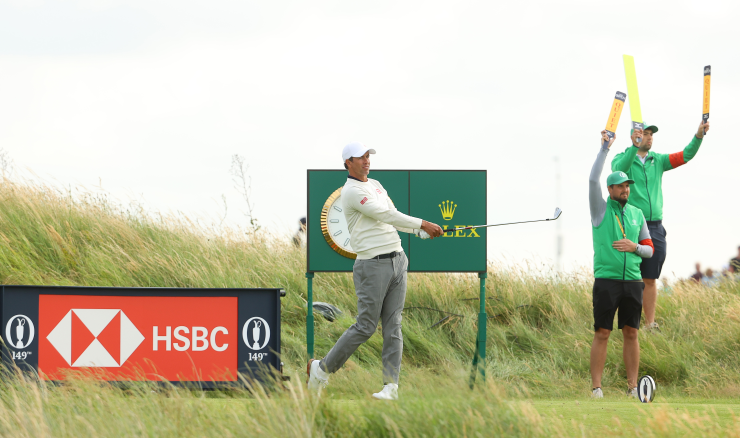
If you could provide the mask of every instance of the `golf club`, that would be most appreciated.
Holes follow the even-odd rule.
[[[473,226],[463,227],[444,230],[443,233],[453,232],[463,230],[482,228],[507,225],[527,223],[547,221],[553,221],[558,219],[562,213],[562,209],[556,207],[553,217],[545,219],[525,221],[508,223],[494,224]],[[421,239],[426,239],[430,237],[425,231],[421,230],[418,235]]]

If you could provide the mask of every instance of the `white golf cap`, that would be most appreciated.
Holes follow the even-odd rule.
[[[353,157],[362,157],[367,151],[371,154],[375,154],[376,152],[375,150],[367,147],[363,144],[359,142],[352,142],[343,147],[342,157],[344,161]]]

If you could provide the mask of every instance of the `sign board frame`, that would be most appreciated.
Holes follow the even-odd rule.
[[[95,374],[96,378],[112,382],[140,381],[159,382],[168,379],[174,385],[211,389],[241,385],[237,372],[248,378],[264,381],[272,374],[283,371],[280,359],[281,337],[281,298],[286,292],[280,288],[187,288],[145,288],[0,285],[0,311],[2,346],[2,361],[7,365],[14,364],[24,371],[41,372],[40,377],[53,382],[63,380],[64,370],[105,370]],[[88,357],[103,357],[95,354],[105,342],[109,343],[103,348],[119,363],[88,367],[84,359]],[[179,323],[192,329],[190,349],[171,348],[190,331],[169,330]],[[130,353],[118,355],[119,346],[131,341],[132,335],[138,343]],[[152,352],[154,337],[153,326],[162,321],[157,334],[161,341],[158,352]],[[214,313],[209,307],[217,306],[227,301],[237,307]],[[183,376],[194,375],[200,378],[167,378],[165,369]],[[203,320],[214,321],[229,329],[218,331]],[[212,375],[231,376],[228,380],[224,378],[209,378],[207,374],[209,367],[215,371]],[[146,309],[150,303],[160,303],[171,308]],[[107,314],[115,314],[116,324],[104,321]],[[39,363],[49,367],[53,364],[62,364],[59,368],[46,370]],[[163,336],[172,334],[171,345]],[[77,352],[68,357],[76,342]],[[102,339],[106,332],[113,333],[107,340]],[[208,352],[208,338],[213,344]],[[217,357],[234,359],[225,362]],[[149,357],[159,355],[158,361]],[[220,366],[227,362],[228,369]],[[236,328],[235,333],[226,333]]]
[[[372,170],[369,177],[380,182],[399,211],[406,214],[435,222],[444,228],[453,228],[487,224],[487,170]],[[433,241],[420,239],[407,233],[399,233],[404,251],[409,259],[409,272],[445,272],[478,273],[480,288],[478,327],[470,384],[472,389],[478,373],[485,382],[486,333],[487,317],[485,309],[485,280],[487,276],[487,229],[479,229],[475,234],[482,239],[476,253],[468,260],[462,256],[471,249],[445,240],[468,236],[450,236],[437,238]],[[308,169],[307,174],[307,301],[306,327],[307,331],[307,352],[309,359],[314,357],[313,280],[316,272],[351,272],[354,261],[338,254],[330,247],[321,230],[321,211],[329,197],[346,182],[347,171],[334,169]],[[435,221],[433,211],[436,203],[443,216],[455,217],[440,203],[462,199],[468,204],[476,202],[475,196],[463,185],[473,175],[478,176],[481,193],[478,197],[477,213],[465,215],[465,221],[471,223],[455,223],[451,226]],[[424,199],[424,190],[434,194],[434,202],[429,198]],[[423,249],[416,258],[414,248],[417,244]],[[407,180],[404,195],[403,178],[405,173]],[[393,179],[397,180],[395,184],[387,184]],[[419,208],[421,199],[424,206]],[[316,180],[315,176],[324,176]]]
[[[371,170],[370,178],[378,180],[385,188],[397,209],[402,213],[434,222],[445,228],[487,224],[487,170]],[[448,233],[440,240],[426,241],[406,233],[399,232],[403,249],[409,260],[409,272],[463,272],[476,273],[486,271],[487,257],[487,229],[479,229],[464,235]],[[353,260],[340,255],[330,248],[322,234],[320,223],[321,211],[328,196],[336,189],[343,186],[347,178],[347,171],[334,169],[308,169],[307,174],[307,272],[352,272]],[[449,199],[460,206],[452,218],[445,220],[437,206]],[[467,183],[478,185],[471,189]],[[475,237],[469,241],[466,236]],[[476,243],[472,249],[470,243]]]

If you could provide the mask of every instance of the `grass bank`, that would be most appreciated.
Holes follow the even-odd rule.
[[[333,437],[356,436],[387,436],[391,437],[508,436],[537,437],[568,436],[598,437],[605,436],[673,437],[678,436],[740,436],[740,419],[734,415],[740,407],[736,400],[703,400],[684,397],[660,397],[654,404],[644,405],[621,394],[615,394],[607,400],[590,400],[586,394],[574,399],[526,399],[506,397],[506,388],[491,381],[474,391],[459,388],[459,376],[453,372],[451,377],[429,376],[415,371],[410,374],[410,384],[399,401],[391,403],[370,400],[367,395],[314,397],[308,395],[302,382],[296,379],[286,384],[285,390],[266,392],[259,387],[243,390],[204,393],[173,388],[160,388],[145,384],[124,389],[86,380],[74,380],[61,387],[54,387],[20,377],[0,379],[0,436],[29,437],[72,437],[127,436],[174,437],[191,436],[214,437],[268,436],[283,437],[302,436]],[[346,374],[363,377],[354,369]]]
[[[365,399],[381,385],[380,353],[383,339],[377,334],[358,350],[345,369],[334,375],[324,400],[311,404],[301,395],[295,377],[293,392],[268,399],[286,410],[284,415],[310,416],[307,422],[316,434],[334,434],[332,427],[354,424],[342,412],[362,412],[368,428],[384,428],[389,435],[395,433],[391,423],[418,424],[419,435],[445,429],[433,422],[411,419],[428,411],[448,422],[454,430],[479,431],[489,427],[522,427],[520,435],[538,436],[562,427],[550,417],[546,422],[533,406],[504,400],[583,398],[589,389],[588,354],[592,337],[590,272],[576,272],[565,275],[539,275],[526,267],[504,268],[491,263],[487,287],[489,385],[471,394],[465,386],[476,333],[478,282],[476,275],[452,274],[410,274],[403,331],[405,344],[401,384],[404,400],[392,412]],[[104,197],[81,194],[74,196],[43,186],[5,182],[0,187],[0,283],[15,284],[155,287],[284,287],[288,293],[282,302],[282,344],[287,373],[298,375],[305,368],[305,252],[284,239],[262,232],[208,227],[185,218],[147,215],[121,207]],[[641,373],[654,375],[662,394],[678,397],[738,397],[740,386],[740,285],[728,281],[713,289],[682,283],[660,294],[657,313],[662,332],[641,335]],[[82,409],[89,399],[111,397],[110,413],[120,409],[142,413],[151,402],[162,408],[153,412],[150,425],[131,435],[152,434],[160,421],[175,422],[191,408],[210,412],[199,396],[177,392],[149,396],[145,391],[130,397],[112,390],[87,385],[77,398],[76,389],[51,390],[10,379],[5,385],[28,385],[14,399],[4,394],[5,408],[21,419],[21,407],[13,400],[37,401],[40,410],[58,403],[60,419],[65,418],[64,409]],[[346,315],[333,323],[316,317],[316,354],[322,357],[353,320],[356,304],[350,274],[318,274],[314,282],[315,299],[337,305]],[[626,387],[621,355],[622,336],[616,331],[611,340],[604,377],[605,392],[617,394]],[[251,412],[268,402],[244,395],[232,404]],[[227,415],[227,410],[212,412],[217,417]],[[187,433],[207,435],[197,428]]]

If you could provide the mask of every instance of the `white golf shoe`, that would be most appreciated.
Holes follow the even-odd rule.
[[[324,388],[328,385],[328,374],[320,368],[320,360],[310,359],[307,366],[307,371],[308,377],[307,382],[309,391],[320,393],[320,390]]]
[[[592,390],[592,398],[603,398],[603,392],[601,388],[600,387]]]
[[[393,383],[385,384],[383,388],[379,393],[374,393],[372,396],[377,399],[384,400],[398,400],[398,385]]]
[[[630,397],[638,398],[638,396],[637,387],[629,389],[628,388],[627,395]]]

